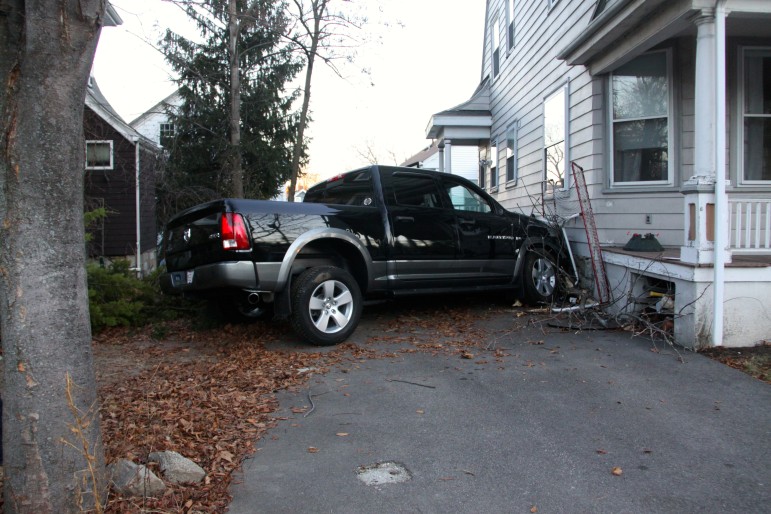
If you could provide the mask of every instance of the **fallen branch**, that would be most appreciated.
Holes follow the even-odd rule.
[[[436,389],[436,387],[434,386],[418,383],[404,380],[394,379],[384,379],[388,382],[399,382],[418,386],[432,389]]]

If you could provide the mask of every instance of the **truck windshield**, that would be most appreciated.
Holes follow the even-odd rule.
[[[374,206],[374,196],[372,192],[371,178],[371,174],[369,170],[356,171],[331,179],[311,188],[305,195],[304,202],[311,203],[319,203],[360,206]]]

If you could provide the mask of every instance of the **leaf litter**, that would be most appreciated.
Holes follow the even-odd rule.
[[[107,330],[94,338],[94,349],[102,417],[102,432],[107,464],[123,458],[146,465],[158,474],[156,465],[146,460],[151,452],[173,450],[196,462],[208,473],[205,481],[197,485],[169,485],[160,498],[128,498],[111,493],[107,507],[107,513],[149,512],[180,513],[225,512],[231,499],[228,488],[243,460],[256,451],[256,443],[280,420],[275,393],[283,389],[297,390],[316,373],[323,374],[332,367],[344,367],[374,358],[393,358],[401,354],[419,352],[468,359],[473,352],[483,352],[489,334],[476,323],[486,316],[477,309],[440,307],[423,309],[418,317],[406,309],[395,313],[396,320],[387,320],[392,330],[380,330],[361,345],[350,342],[322,351],[300,345],[294,347],[281,342],[295,339],[284,324],[258,323],[247,325],[229,325],[210,330],[193,330],[185,322],[174,322],[164,326],[165,339],[155,340],[152,328]],[[368,346],[374,343],[394,345],[393,351],[377,351]],[[294,407],[291,412],[308,414],[308,407]],[[308,447],[308,453],[317,453],[319,448]],[[500,349],[490,354],[500,358]]]

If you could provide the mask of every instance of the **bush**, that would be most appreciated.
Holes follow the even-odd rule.
[[[142,326],[153,322],[174,319],[180,314],[179,299],[171,299],[163,296],[158,285],[158,276],[163,270],[159,269],[144,279],[138,279],[130,268],[130,262],[126,260],[117,260],[105,267],[95,264],[87,264],[89,306],[92,330],[98,331],[107,327],[124,326]]]

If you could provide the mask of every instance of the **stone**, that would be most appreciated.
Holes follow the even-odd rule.
[[[198,484],[205,478],[206,472],[194,462],[178,453],[173,451],[153,452],[148,457],[151,462],[157,462],[164,477],[168,482],[176,484]]]
[[[165,491],[166,487],[162,480],[143,465],[139,465],[126,459],[122,459],[109,465],[108,470],[111,480],[113,488],[119,493],[123,495],[147,497],[152,497],[160,495]]]

